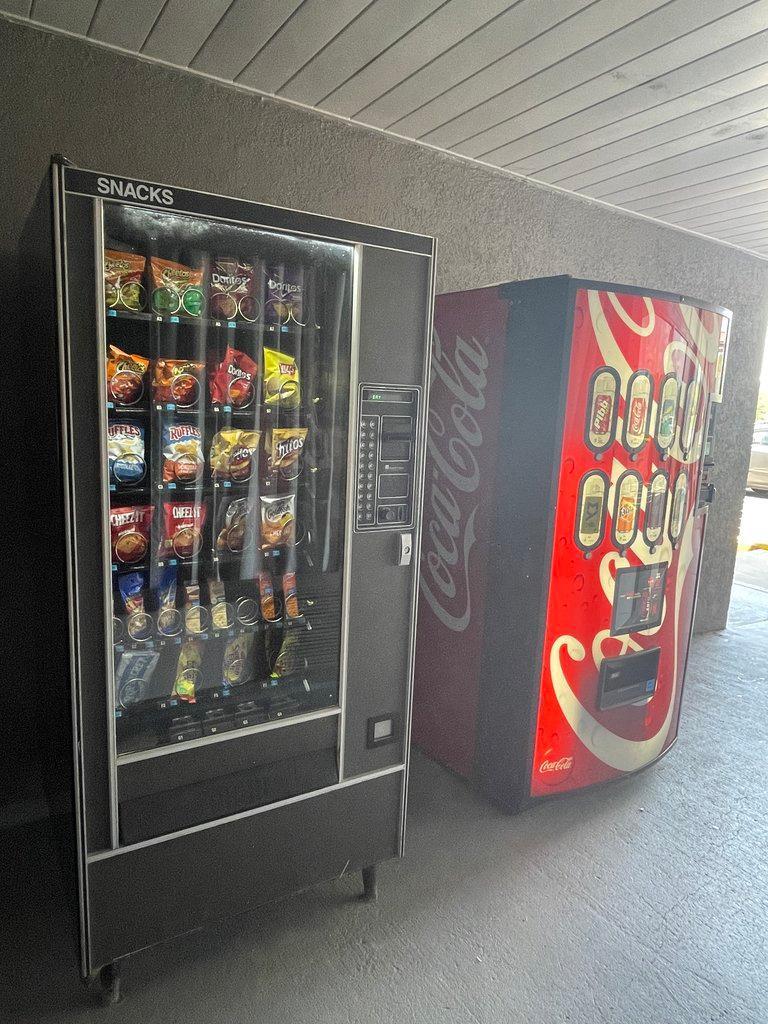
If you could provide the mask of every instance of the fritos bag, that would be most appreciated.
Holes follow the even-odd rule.
[[[150,257],[149,268],[152,290],[152,309],[159,315],[173,315],[177,314],[195,317],[202,315],[204,307],[204,296],[202,285],[204,273],[201,268],[192,268],[180,263],[158,257]]]
[[[258,364],[248,355],[229,346],[226,350],[223,359],[208,380],[213,404],[230,405],[234,408],[245,408],[253,402],[256,392],[256,384],[258,377]]]
[[[268,460],[268,468],[271,473],[280,470],[284,473],[297,463],[305,444],[308,428],[304,427],[274,428],[267,436],[265,444]]]
[[[136,312],[143,310],[146,304],[146,293],[142,281],[146,263],[145,257],[134,253],[115,250],[104,250],[104,276],[106,305],[112,309]]]
[[[139,355],[125,353],[115,345],[110,345],[107,366],[107,386],[109,398],[116,403],[123,405],[134,405],[138,403],[144,394],[146,376],[149,365],[149,359]]]

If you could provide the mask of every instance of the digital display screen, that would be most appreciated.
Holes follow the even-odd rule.
[[[653,628],[661,623],[663,614],[665,581],[668,563],[664,562],[648,566],[623,568],[617,571],[615,581],[611,635],[618,636],[635,631]]]
[[[378,489],[379,499],[405,498],[408,496],[409,484],[409,478],[407,474],[383,474],[379,478]]]
[[[414,393],[409,391],[379,390],[368,388],[363,388],[363,401],[401,403],[412,403],[414,399]]]

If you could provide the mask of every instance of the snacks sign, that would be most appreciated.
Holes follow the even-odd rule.
[[[128,181],[100,175],[97,179],[97,193],[103,196],[137,200],[143,202],[166,206],[174,206],[174,194],[172,188],[150,185],[145,183]]]

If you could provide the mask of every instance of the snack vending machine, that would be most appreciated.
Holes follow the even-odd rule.
[[[374,893],[376,862],[401,854],[404,833],[433,258],[433,239],[75,168],[57,160],[53,165],[60,349],[62,459],[67,558],[82,970],[115,995],[118,959],[217,918],[361,868],[367,894]]]
[[[555,277],[439,296],[435,312],[414,706],[414,740],[431,756],[478,783],[492,799],[508,809],[636,772],[665,754],[677,736],[707,510],[714,491],[702,474],[722,385],[730,323],[730,312],[688,298],[615,285]]]

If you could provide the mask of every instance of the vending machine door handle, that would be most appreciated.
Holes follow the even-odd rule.
[[[400,566],[407,566],[411,564],[412,557],[413,543],[412,533],[400,533],[398,536],[399,545],[398,546],[398,555],[397,564]]]

